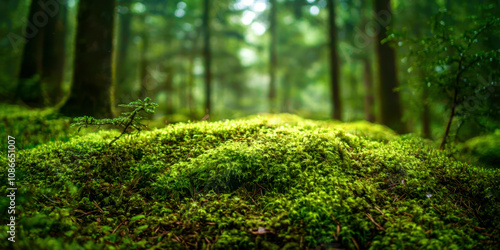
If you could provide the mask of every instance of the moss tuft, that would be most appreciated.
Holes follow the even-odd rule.
[[[474,137],[465,142],[463,146],[463,150],[465,154],[472,157],[477,160],[478,164],[480,164],[489,167],[500,169],[500,130],[496,130],[495,133],[483,136]]]
[[[41,110],[37,109],[29,109],[18,106],[5,104],[0,104],[0,137],[5,138],[9,135],[16,137],[19,146],[23,149],[32,148],[40,144],[52,141],[67,141],[71,137],[73,129],[70,128],[70,119],[62,116],[52,109]]]

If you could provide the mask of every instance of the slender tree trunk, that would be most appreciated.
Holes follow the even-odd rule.
[[[330,70],[331,82],[332,114],[332,118],[338,120],[342,120],[342,109],[340,96],[339,89],[340,89],[339,84],[340,75],[338,54],[337,51],[337,28],[335,22],[335,0],[328,0],[327,4],[329,15],[329,24],[328,28],[330,47]]]
[[[41,79],[43,62],[43,53],[45,29],[48,24],[50,17],[43,10],[36,0],[32,0],[30,7],[26,32],[28,41],[25,45],[24,48],[19,76],[19,80],[16,91],[16,99],[21,101],[30,106],[35,107],[40,107],[44,105],[44,100],[42,90],[42,83]]]
[[[424,86],[421,97],[422,101],[422,106],[423,108],[421,116],[422,122],[422,137],[430,139],[432,135],[431,132],[431,113],[430,106],[428,102],[428,88]],[[417,6],[417,12],[419,13],[418,17],[422,20],[429,19],[432,12],[432,6],[424,2],[420,2]],[[413,26],[413,31],[418,39],[421,37],[422,27],[418,25]],[[418,75],[420,79],[424,79],[423,75],[421,70],[418,70]]]
[[[289,112],[290,112],[290,104],[291,86],[292,88],[290,77],[290,73],[288,72],[284,74],[283,84],[283,97],[282,112],[286,113]]]
[[[276,101],[276,89],[277,79],[276,75],[277,65],[277,37],[276,28],[277,24],[276,20],[277,6],[276,0],[270,0],[271,7],[270,8],[270,14],[269,19],[270,25],[269,29],[270,35],[270,53],[269,72],[270,76],[269,93],[269,102],[270,112],[272,113],[276,111],[275,103]]]
[[[112,55],[113,24],[114,20],[115,0],[86,0],[79,2],[77,22],[77,33],[75,43],[74,76],[69,98],[60,111],[65,115],[74,116],[92,116],[97,118],[112,117],[111,106],[112,103],[110,90],[112,83],[111,61]]]
[[[427,101],[428,92],[425,86],[422,95],[422,103],[423,107],[422,114],[422,136],[425,138],[431,138],[431,124],[430,109],[429,105]]]
[[[365,90],[364,106],[365,114],[365,120],[366,120],[370,122],[375,122],[374,106],[373,85],[373,76],[370,62],[369,58],[366,56],[362,58],[363,68],[363,78]]]
[[[133,90],[129,76],[127,68],[128,62],[128,53],[130,41],[131,31],[131,18],[132,20],[131,5],[129,1],[125,1],[121,4],[124,10],[122,13],[118,13],[118,36],[115,66],[116,75],[115,80],[115,101],[118,103],[126,103],[134,99]]]
[[[194,77],[194,57],[192,53],[193,52],[190,52],[187,70],[187,74],[188,96],[188,104],[190,115],[190,119],[194,121],[195,120],[194,103],[193,91],[195,75]]]
[[[167,101],[166,114],[173,114],[174,112],[174,85],[174,77],[173,79],[174,73],[174,69],[172,65],[167,65],[166,68],[165,91],[166,89],[167,95]]]
[[[445,148],[445,144],[447,143],[447,138],[449,134],[452,122],[455,115],[457,105],[458,101],[459,82],[460,82],[462,72],[464,72],[464,69],[462,68],[463,62],[463,56],[462,56],[459,61],[458,66],[457,68],[458,72],[455,78],[454,94],[453,99],[452,106],[450,112],[449,118],[447,124],[439,149],[442,150]]]
[[[148,73],[149,62],[146,55],[149,45],[149,34],[148,36],[146,29],[141,32],[142,43],[141,44],[139,59],[139,74],[140,80],[139,78],[141,88],[140,89],[140,98],[143,99],[148,95],[148,85],[151,80]],[[146,23],[144,22],[145,16],[142,16],[143,24]]]
[[[203,39],[204,43],[203,54],[204,58],[205,78],[205,111],[208,116],[211,112],[211,77],[212,79],[211,70],[211,60],[212,60],[211,56],[210,35],[210,27],[209,23],[210,19],[210,0],[204,0],[203,24],[203,30],[204,34]]]
[[[65,44],[67,16],[67,9],[65,1],[61,1],[65,4],[59,6],[59,11],[50,19],[45,31],[44,40],[43,65],[42,66],[42,83],[45,88],[46,97],[47,104],[51,106],[55,105],[63,98],[62,87],[64,72],[65,59],[66,55]]]
[[[399,93],[394,89],[398,87],[395,50],[387,43],[381,44],[382,40],[386,38],[386,27],[391,24],[392,15],[390,5],[390,0],[375,0],[375,14],[385,20],[379,21],[382,25],[381,30],[377,35],[376,48],[377,63],[378,67],[379,85],[380,115],[382,124],[386,125],[391,128],[400,133],[405,133],[406,129],[404,124],[402,121],[402,111]]]
[[[181,108],[186,108],[188,105],[188,101],[187,99],[188,95],[188,91],[187,78],[188,78],[186,74],[181,74],[186,72],[186,64],[181,63],[179,66],[180,66],[179,71],[179,73],[181,77],[182,78],[180,82],[181,82],[180,87],[179,85],[180,95],[179,104]],[[186,61],[184,57],[182,60],[184,62]]]
[[[457,102],[458,92],[457,88],[455,86],[454,95],[452,106],[447,124],[445,130],[439,149],[442,150],[444,149],[447,142],[447,138],[450,130],[453,119],[455,115],[455,111]]]

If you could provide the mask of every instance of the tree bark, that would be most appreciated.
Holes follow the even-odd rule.
[[[212,79],[211,70],[211,60],[212,60],[211,56],[210,35],[210,27],[209,23],[210,19],[210,0],[204,0],[203,23],[203,30],[204,34],[203,39],[204,43],[203,52],[204,59],[205,79],[205,110],[207,116],[211,113],[211,77]]]
[[[16,99],[21,101],[30,106],[35,107],[40,107],[44,105],[44,100],[42,90],[42,84],[41,77],[42,73],[44,41],[45,28],[48,24],[50,18],[43,10],[36,0],[31,2],[26,30],[27,37],[27,42],[24,47],[18,84],[16,91]]]
[[[148,92],[148,82],[152,80],[151,79],[148,73],[149,62],[146,54],[149,46],[149,35],[146,30],[141,31],[141,40],[142,40],[140,49],[139,62],[139,75],[140,79],[139,80],[141,88],[140,89],[140,98],[142,99],[146,98],[149,93]],[[141,18],[143,25],[147,25],[145,23],[145,15],[143,14]]]
[[[193,52],[189,52],[189,57],[187,71],[187,76],[188,98],[187,96],[189,110],[190,118],[193,122],[195,119],[195,107],[193,94],[193,90],[195,81],[194,70],[194,57]]]
[[[339,89],[340,89],[339,84],[340,75],[338,54],[337,51],[337,28],[335,22],[335,0],[328,0],[327,4],[329,15],[329,24],[328,29],[330,53],[330,70],[331,82],[332,114],[332,118],[336,120],[342,120],[342,109],[340,96]]]
[[[67,17],[67,9],[65,1],[60,1],[65,3],[59,6],[59,10],[56,15],[50,19],[45,31],[44,40],[43,65],[42,66],[42,83],[45,88],[46,98],[47,105],[54,106],[63,98],[62,87],[64,74],[64,70],[66,50],[65,42]]]
[[[276,0],[270,0],[271,7],[270,8],[270,14],[269,19],[270,25],[269,29],[270,35],[270,53],[269,72],[270,76],[269,93],[269,102],[270,112],[272,113],[276,111],[275,103],[276,101],[276,84],[277,79],[276,75],[277,65],[277,39],[276,26],[277,24],[276,19],[277,5]]]
[[[375,0],[375,15],[381,18],[377,18],[382,26],[379,33],[377,34],[376,49],[377,62],[378,68],[379,84],[380,116],[382,123],[400,133],[406,133],[406,128],[402,121],[402,111],[399,93],[394,89],[398,87],[395,50],[388,43],[382,44],[382,40],[387,37],[386,27],[389,26],[393,17],[391,11],[390,0]],[[384,20],[380,19],[387,18]]]
[[[366,56],[362,58],[363,68],[363,78],[365,90],[364,106],[365,120],[366,120],[370,122],[375,122],[374,106],[373,85],[373,76],[370,62],[369,58]]]
[[[135,98],[133,92],[132,94],[133,89],[131,85],[127,68],[128,62],[128,53],[130,41],[131,31],[130,29],[132,16],[131,9],[130,10],[131,5],[129,1],[125,1],[121,4],[123,8],[128,8],[122,13],[118,13],[118,37],[116,54],[115,69],[115,83],[114,81],[115,89],[115,101],[118,103],[126,103],[130,101]]]
[[[77,22],[77,32],[75,44],[74,75],[69,98],[60,111],[64,114],[70,116],[92,116],[96,118],[108,118],[112,116],[111,107],[112,102],[110,90],[112,83],[112,74],[111,70],[113,27],[115,6],[115,0],[88,0],[79,2]]]
[[[283,84],[282,82],[283,90],[283,102],[281,111],[284,113],[287,113],[291,111],[291,102],[290,100],[292,84],[291,83],[291,77],[289,72],[286,72],[284,75]]]
[[[167,105],[165,110],[166,114],[173,114],[175,113],[174,104],[174,97],[176,93],[175,94],[174,79],[175,71],[174,66],[173,66],[169,64],[165,68],[166,76],[165,80],[164,87],[167,93]]]
[[[455,115],[455,111],[457,103],[458,92],[457,87],[455,87],[454,94],[454,96],[452,106],[447,124],[445,130],[444,134],[441,141],[439,149],[442,150],[444,149],[447,142],[447,138],[450,131],[451,126],[453,119]]]
[[[423,107],[422,114],[422,136],[425,138],[431,138],[431,122],[430,109],[429,105],[427,101],[428,91],[426,87],[424,87],[422,95],[422,103]]]

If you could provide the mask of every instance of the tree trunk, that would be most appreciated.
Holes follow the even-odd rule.
[[[423,107],[422,116],[422,136],[425,138],[431,138],[431,124],[430,109],[429,105],[427,101],[428,91],[426,87],[424,87],[422,95],[422,103]]]
[[[112,83],[111,65],[114,15],[115,5],[115,0],[87,0],[79,2],[77,22],[77,33],[75,43],[74,76],[69,98],[60,111],[65,115],[74,116],[92,116],[96,118],[112,117],[111,108],[112,101],[110,91]]]
[[[140,98],[143,99],[147,97],[149,93],[148,92],[148,87],[149,81],[151,81],[150,77],[148,73],[149,62],[146,54],[149,46],[149,36],[146,30],[141,31],[141,40],[142,40],[140,49],[139,62],[139,74],[140,80],[139,78],[140,86]],[[144,26],[145,24],[145,17],[143,14],[142,18],[142,22]]]
[[[363,78],[365,90],[364,106],[365,120],[366,120],[370,122],[375,122],[374,106],[373,85],[373,76],[370,61],[368,57],[364,56],[362,60],[363,66]]]
[[[330,52],[330,70],[331,82],[332,114],[332,118],[336,120],[342,120],[342,109],[340,96],[339,89],[339,81],[340,77],[339,62],[337,50],[337,28],[335,22],[335,0],[328,0],[327,4],[329,15],[329,23],[328,30],[329,34]]]
[[[56,15],[49,19],[49,22],[46,28],[44,38],[44,46],[42,72],[42,83],[45,90],[48,105],[53,106],[57,104],[63,97],[62,88],[64,74],[65,56],[66,55],[65,44],[67,16],[67,7],[64,0],[64,5],[60,5]]]
[[[194,70],[194,57],[193,52],[190,52],[189,57],[187,71],[187,75],[188,97],[187,96],[189,111],[191,120],[194,121],[196,117],[195,116],[193,90],[195,81]]]
[[[432,134],[431,133],[431,112],[429,103],[427,99],[428,99],[429,92],[428,88],[424,85],[422,92],[422,106],[423,108],[421,116],[422,122],[422,137],[431,139]],[[431,5],[422,2],[416,6],[419,8],[415,11],[420,14],[416,16],[422,20],[426,20],[431,17],[431,13],[433,12]],[[413,28],[413,33],[414,31],[416,37],[420,39],[423,28],[416,22]],[[425,79],[420,69],[418,69],[417,73],[420,79]]]
[[[291,93],[292,83],[291,85],[290,73],[288,72],[287,71],[284,75],[283,84],[282,82],[283,90],[283,100],[282,109],[281,109],[283,113],[287,113],[291,111],[290,105],[291,105],[290,97]]]
[[[166,114],[173,114],[175,113],[174,104],[174,98],[175,94],[174,89],[175,91],[174,84],[174,80],[175,70],[173,66],[169,64],[165,68],[166,76],[164,86],[167,93],[167,105],[165,110]]]
[[[402,121],[402,111],[399,93],[394,90],[398,87],[395,50],[387,43],[381,44],[382,40],[386,38],[386,28],[391,22],[392,17],[390,5],[390,0],[375,0],[375,14],[386,19],[381,21],[382,26],[379,33],[377,35],[376,48],[379,82],[380,117],[382,123],[400,133],[406,133],[406,128]]]
[[[271,113],[275,112],[276,88],[276,84],[277,77],[276,79],[277,61],[277,43],[276,24],[277,26],[276,18],[277,6],[276,0],[270,0],[271,5],[270,10],[270,17],[269,15],[270,25],[269,29],[270,35],[270,58],[269,71],[270,77],[269,94],[268,98],[269,98],[270,111]]]
[[[135,98],[129,77],[127,66],[128,64],[128,54],[131,32],[130,28],[131,24],[132,15],[131,10],[131,6],[130,2],[123,2],[122,6],[124,10],[123,13],[118,13],[118,37],[116,54],[115,69],[115,100],[118,103],[127,103]]]
[[[454,96],[452,106],[447,124],[445,130],[444,134],[441,141],[439,149],[442,150],[444,149],[447,142],[447,138],[450,131],[451,126],[453,119],[455,115],[455,111],[457,103],[458,92],[457,87],[455,87],[454,94]]]
[[[41,79],[43,60],[44,38],[45,28],[48,24],[50,17],[43,10],[36,0],[33,0],[31,3],[28,17],[28,21],[26,29],[26,34],[27,43],[25,44],[22,58],[21,67],[19,75],[19,80],[16,91],[16,99],[21,101],[30,106],[35,107],[40,107],[44,105],[44,100],[42,90],[42,83]]]
[[[210,27],[209,23],[210,17],[210,0],[204,0],[203,24],[203,30],[204,34],[203,39],[204,43],[203,54],[204,58],[205,80],[205,109],[206,115],[209,115],[211,111],[211,77],[212,79],[211,70],[211,62],[212,58],[211,58],[210,35]]]

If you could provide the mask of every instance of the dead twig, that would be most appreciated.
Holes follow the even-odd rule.
[[[113,235],[119,227],[125,222],[123,220],[112,232]]]
[[[82,217],[90,214],[98,211],[99,210],[95,210],[88,212],[84,213],[77,217]]]
[[[380,209],[379,207],[375,206],[375,209],[383,215],[383,216],[386,220],[390,220]]]
[[[254,204],[254,205],[258,206],[258,204],[256,202],[253,198],[253,197],[248,194],[247,194],[251,199]]]
[[[375,221],[372,216],[368,213],[366,213],[366,215],[370,220],[370,221],[376,225],[379,230],[385,231],[385,229],[376,222]]]
[[[95,200],[94,199],[93,203],[100,211],[100,212],[104,214],[104,212],[99,206]]]
[[[361,249],[360,248],[358,244],[355,240],[356,239],[352,238],[351,239],[353,242],[357,250]]]
[[[405,194],[404,194],[399,197],[395,199],[394,199],[393,203],[394,202],[402,198]]]

